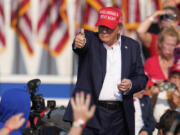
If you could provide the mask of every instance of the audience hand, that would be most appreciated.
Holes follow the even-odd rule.
[[[83,48],[85,44],[86,40],[85,41],[85,36],[84,29],[81,29],[80,33],[76,35],[75,40],[75,47],[79,48]]]
[[[154,19],[155,18],[159,16],[164,15],[169,13],[170,15],[172,12],[172,11],[168,9],[161,9],[163,10],[158,10],[151,15]]]
[[[91,106],[89,110],[89,108],[91,96],[89,94],[86,96],[86,100],[85,97],[85,96],[83,92],[79,92],[81,93],[76,93],[75,97],[70,99],[72,100],[70,101],[73,109],[74,119],[74,120],[78,120],[80,119],[84,121],[85,122],[86,122],[94,115],[95,109],[96,108],[95,105]]]
[[[7,126],[13,130],[17,130],[19,128],[24,124],[25,120],[25,118],[22,118],[23,114],[24,113],[19,113],[11,117],[6,121],[5,126]]]

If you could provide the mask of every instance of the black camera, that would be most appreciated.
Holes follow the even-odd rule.
[[[160,16],[160,20],[176,20],[177,18],[175,14],[167,14]]]
[[[41,83],[40,79],[32,79],[34,80],[30,80],[27,84],[29,92],[31,96],[32,105],[31,108],[31,112],[41,113],[41,112],[45,110],[45,101],[42,95],[43,94],[39,94],[35,95],[35,94],[37,90],[37,89]]]
[[[53,127],[53,130],[56,130],[58,135],[59,135],[59,132],[62,131],[68,132],[71,126],[69,123],[63,121],[63,116],[65,111],[65,107],[63,106],[62,106],[58,108],[56,106],[56,101],[52,100],[48,100],[47,102],[47,106],[45,106],[45,101],[42,95],[43,94],[36,94],[37,91],[39,86],[41,83],[40,79],[34,79],[29,81],[28,81],[27,85],[29,93],[30,93],[31,101],[32,102],[30,114],[29,118],[30,124],[30,128],[25,128],[24,132],[23,130],[23,135],[47,135],[44,132],[45,129],[49,129],[50,131],[50,127]],[[35,123],[35,118],[37,121]],[[56,135],[55,132],[54,135]],[[39,118],[37,119],[36,118]]]
[[[43,112],[46,108],[45,105],[45,101],[42,94],[36,94],[38,95],[34,94],[37,92],[37,89],[41,83],[40,79],[32,79],[34,80],[30,80],[27,84],[29,91],[29,92],[31,96],[32,105],[31,107],[31,111],[38,113],[39,113]],[[51,109],[54,109],[56,106],[56,102],[53,100],[48,100],[47,103],[47,107]]]
[[[177,88],[175,84],[172,83],[167,81],[164,81],[159,84],[158,85],[159,91],[165,91],[172,90],[172,91],[176,89]]]

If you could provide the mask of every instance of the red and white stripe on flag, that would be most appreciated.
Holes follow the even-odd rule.
[[[84,28],[90,30],[94,31],[98,30],[96,28],[96,24],[98,16],[98,12],[101,8],[105,6],[105,1],[101,0],[87,0],[87,3],[85,9],[84,20],[83,25],[84,23]]]
[[[76,34],[81,30],[79,29],[84,26],[81,25],[83,25],[83,21],[84,11],[85,1],[83,0],[76,0],[75,3],[75,34]]]
[[[41,6],[39,19],[38,26],[37,28],[40,42],[43,43],[44,47],[49,51],[51,55],[56,56],[60,54],[66,46],[69,39],[68,22],[67,15],[66,0],[51,0],[50,4],[47,0],[40,0],[41,3],[40,4]]]
[[[136,29],[138,25],[142,20],[141,18],[144,18],[141,16],[140,9],[140,1],[138,0],[122,0],[122,5],[124,16],[125,21],[125,25],[127,29]],[[152,0],[151,3],[152,4],[154,9],[151,9],[155,11],[161,9],[162,9],[162,1],[160,0]]]
[[[39,6],[38,22],[37,27],[38,39],[44,47],[48,50],[49,45],[50,33],[49,35],[50,27],[50,18],[49,14],[51,6],[50,5],[50,1],[48,0],[39,0],[39,4],[40,8]]]
[[[0,52],[2,52],[5,48],[6,44],[5,46],[6,43],[5,36],[5,22],[4,7],[4,0],[0,0]]]
[[[154,3],[156,11],[157,10],[163,9],[162,8],[162,2],[163,4],[162,0],[153,0],[152,2]]]
[[[140,13],[139,0],[123,0],[122,7],[123,7],[124,19],[125,25],[127,29],[135,29],[138,25],[138,24],[140,21]]]
[[[15,30],[18,35],[18,38],[21,44],[24,45],[29,55],[32,56],[33,54],[33,50],[32,27],[30,8],[30,0],[12,0],[11,3],[11,27]]]

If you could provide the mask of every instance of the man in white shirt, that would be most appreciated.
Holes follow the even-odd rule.
[[[78,54],[79,58],[78,76],[76,86],[74,90],[73,95],[74,96],[76,92],[83,91],[86,93],[84,94],[91,93],[91,105],[93,104],[97,105],[95,114],[93,118],[89,120],[84,129],[82,134],[86,135],[134,135],[134,114],[133,97],[133,93],[141,90],[146,86],[147,78],[144,73],[144,69],[141,58],[139,44],[134,40],[127,37],[121,35],[123,28],[123,17],[121,12],[118,8],[110,7],[104,7],[99,11],[97,24],[98,28],[98,33],[93,32],[82,29],[80,33],[76,35],[73,45],[74,52]],[[69,103],[66,112],[64,116],[64,120],[73,122],[72,109]]]

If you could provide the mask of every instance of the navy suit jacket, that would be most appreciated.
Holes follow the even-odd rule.
[[[140,101],[141,109],[142,113],[142,117],[144,124],[144,125],[140,132],[144,130],[148,132],[148,135],[152,135],[153,130],[154,132],[155,126],[155,122],[153,114],[152,104],[151,103],[151,98],[150,100],[149,96],[144,95],[143,98],[139,99]]]
[[[74,51],[74,52],[78,54],[79,57],[78,72],[77,82],[72,96],[77,92],[83,91],[86,93],[90,93],[91,95],[91,104],[93,104],[97,105],[98,99],[103,83],[106,72],[106,61],[107,53],[102,41],[99,39],[98,34],[90,31],[85,31],[86,42],[85,46],[81,49],[76,48],[76,50],[73,45]],[[134,114],[133,97],[133,93],[134,93],[140,90],[144,89],[145,86],[147,82],[147,78],[145,74],[144,73],[144,68],[142,62],[142,60],[140,54],[140,48],[138,42],[130,38],[123,36],[121,36],[121,49],[122,71],[121,77],[122,79],[126,78],[131,80],[132,84],[132,89],[127,93],[129,94],[123,95],[123,108],[125,112],[125,117],[130,135],[134,135]],[[97,106],[96,111],[94,117],[90,120],[88,121],[87,126],[94,128],[101,129],[101,126],[99,122],[98,112],[98,108]],[[73,121],[72,110],[70,103],[67,108],[64,116],[64,120],[67,121]]]

